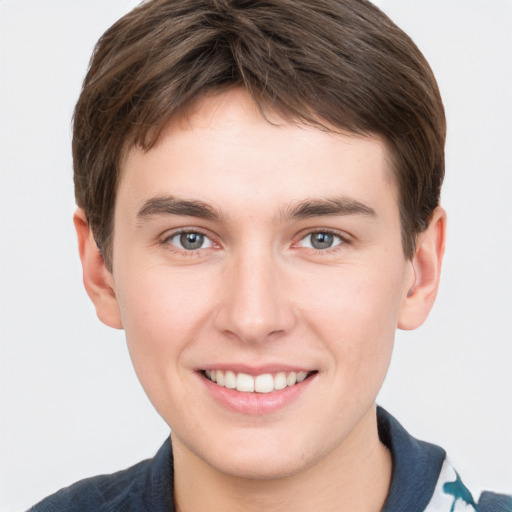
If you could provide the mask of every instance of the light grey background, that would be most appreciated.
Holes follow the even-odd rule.
[[[46,495],[78,479],[95,474],[116,471],[154,453],[169,431],[149,404],[134,375],[121,332],[108,329],[98,321],[83,289],[71,218],[74,209],[70,149],[70,118],[93,45],[102,32],[137,2],[125,0],[0,0],[0,509],[6,512],[22,510]],[[433,66],[444,97],[449,123],[447,170],[443,201],[449,215],[449,237],[442,284],[435,309],[426,325],[416,332],[398,334],[393,364],[379,399],[415,436],[443,445],[465,481],[477,487],[512,492],[512,233],[512,127],[512,0],[381,0],[377,3],[413,37]]]

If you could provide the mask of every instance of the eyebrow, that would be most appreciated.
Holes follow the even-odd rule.
[[[282,220],[291,219],[304,219],[321,216],[352,215],[362,215],[376,217],[376,211],[368,205],[354,199],[341,197],[342,198],[316,199],[308,199],[285,206],[279,215]],[[138,211],[137,219],[141,222],[150,217],[168,215],[187,216],[217,221],[222,220],[223,216],[219,211],[203,201],[178,199],[172,196],[159,196],[147,200]]]
[[[208,204],[198,200],[188,200],[178,199],[172,196],[159,196],[150,199],[145,202],[139,210],[137,214],[137,220],[142,221],[148,218],[156,216],[171,215],[186,216],[219,221],[222,217],[221,213]]]
[[[362,215],[372,217],[376,217],[377,215],[374,209],[360,201],[350,198],[341,197],[339,198],[313,199],[308,199],[285,207],[281,213],[281,218],[286,219],[305,219],[320,216],[357,215]]]

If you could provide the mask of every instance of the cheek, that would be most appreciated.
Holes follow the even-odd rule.
[[[165,389],[168,382],[184,378],[186,370],[183,364],[183,352],[201,337],[201,331],[205,329],[209,318],[212,299],[209,287],[202,278],[181,277],[179,273],[171,274],[166,268],[155,268],[150,271],[130,276],[130,280],[124,280],[125,285],[117,291],[129,351],[136,372],[147,394],[158,408],[160,389]]]
[[[193,337],[193,330],[201,327],[203,318],[207,314],[208,306],[212,301],[212,287],[204,273],[196,272],[171,272],[168,267],[160,266],[131,277],[127,286],[123,287],[119,296],[123,321],[127,334],[132,332],[147,339],[147,343],[156,344],[161,343],[165,346],[178,343],[180,338],[186,336]]]
[[[384,378],[390,360],[402,297],[402,286],[403,280],[402,265],[386,265],[362,267],[350,266],[342,267],[335,273],[331,273],[328,280],[316,278],[309,286],[305,286],[303,297],[307,297],[307,307],[302,307],[308,326],[316,331],[316,337],[324,342],[333,356],[333,365],[343,366],[343,374],[349,371],[357,374],[361,377],[371,377]],[[316,283],[327,283],[320,287]],[[375,268],[381,270],[376,273]]]

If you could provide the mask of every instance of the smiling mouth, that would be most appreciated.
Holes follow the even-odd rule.
[[[308,372],[304,371],[296,372],[280,372],[272,374],[268,373],[254,376],[243,373],[238,373],[228,370],[206,370],[201,373],[209,380],[222,387],[235,390],[246,393],[269,393],[287,388],[293,386],[302,382],[315,372]]]

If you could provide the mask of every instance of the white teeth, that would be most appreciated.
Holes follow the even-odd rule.
[[[291,386],[295,384],[296,382],[297,374],[294,372],[290,372],[287,377],[286,380],[287,386]]]
[[[237,385],[237,378],[233,371],[227,371],[225,374],[224,383],[226,388],[233,389],[235,389]]]
[[[222,371],[217,371],[216,374],[216,381],[219,386],[223,386],[225,385],[225,381],[224,374]]]
[[[253,377],[249,375],[241,373],[240,372],[237,376],[236,388],[238,391],[247,392],[254,392],[254,387],[255,383]]]
[[[235,389],[241,392],[246,392],[269,393],[275,390],[281,390],[299,383],[305,380],[309,373],[304,371],[287,373],[283,372],[279,372],[275,374],[262,374],[255,377],[247,374],[241,373],[236,374],[232,371],[212,370],[206,370],[204,373],[209,380],[229,389]]]
[[[283,372],[279,372],[281,373],[276,374],[274,378],[274,389],[277,390],[283,389],[287,387],[287,381],[286,374]]]
[[[307,372],[299,372],[297,375],[297,383],[304,381],[307,376]],[[218,379],[218,376],[217,377]]]
[[[255,377],[255,385],[254,387],[256,392],[263,393],[268,393],[274,391],[274,380],[271,374],[265,374]]]

